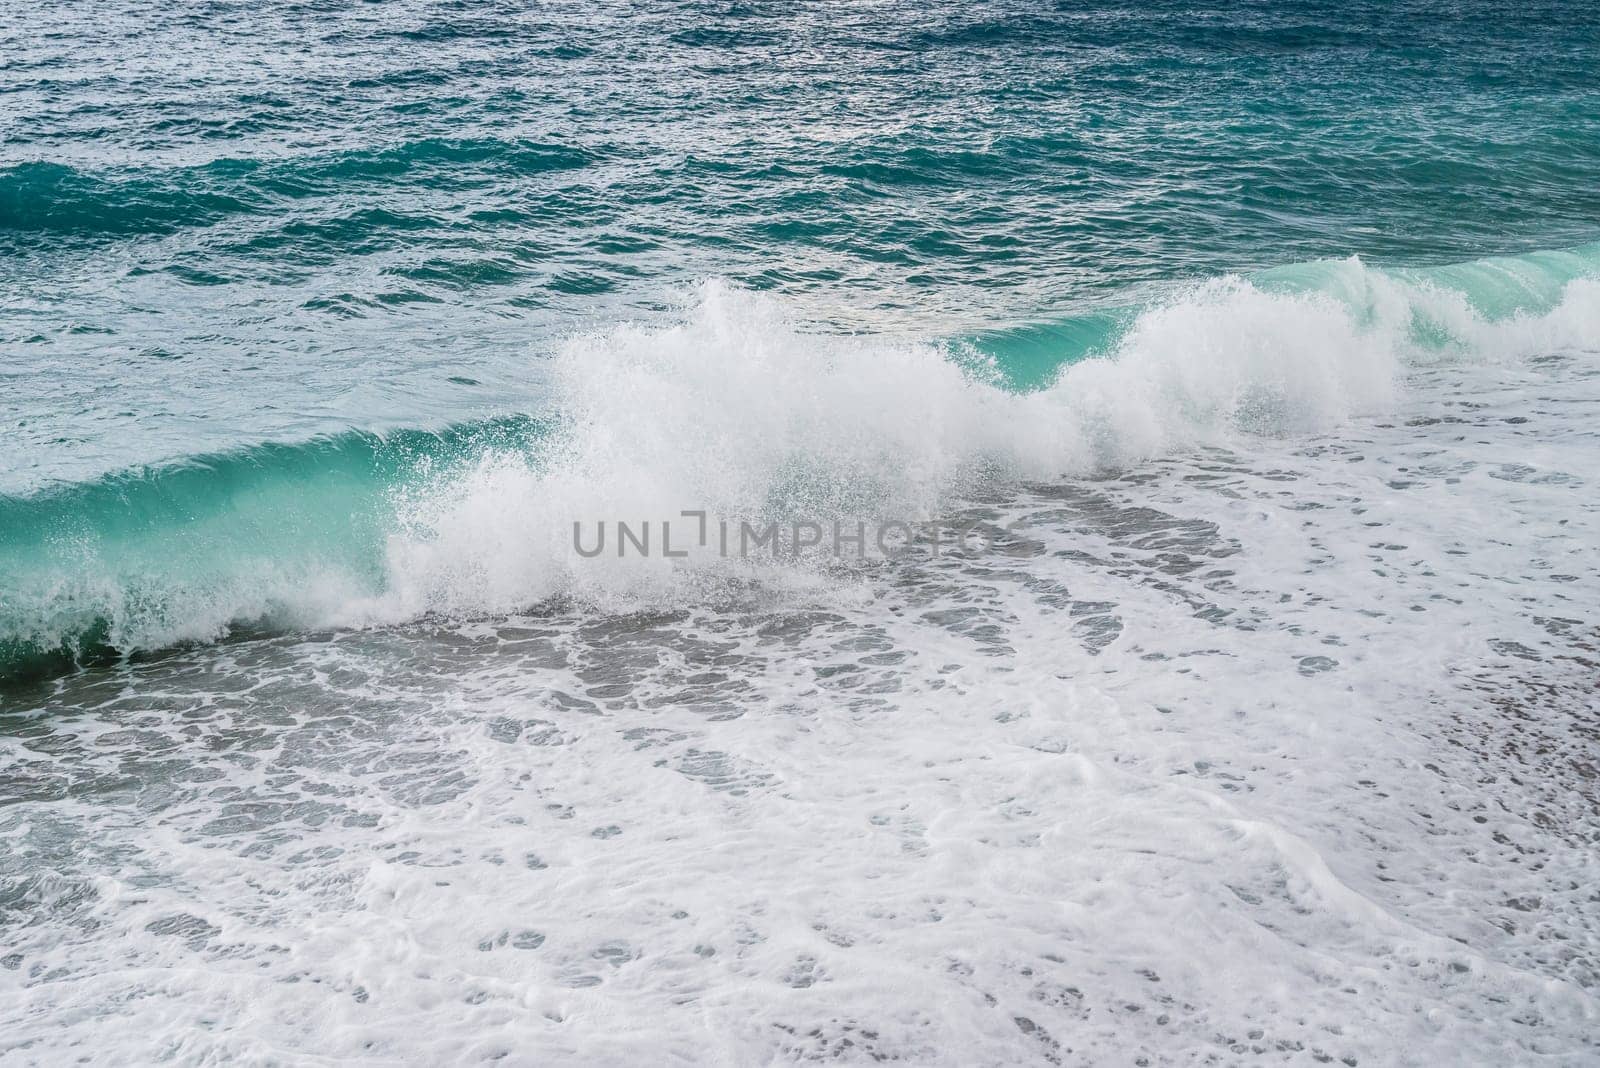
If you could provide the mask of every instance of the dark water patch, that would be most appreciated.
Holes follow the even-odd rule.
[[[429,138],[393,146],[280,160],[221,159],[195,167],[89,171],[58,163],[25,163],[0,173],[0,231],[36,240],[51,235],[99,239],[165,234],[210,226],[231,216],[273,216],[288,203],[319,197],[341,197],[395,184],[425,183],[431,191],[480,189],[498,179],[521,179],[588,166],[596,157],[589,151],[562,144],[518,140]],[[331,221],[296,219],[291,223],[324,240],[360,236],[392,225],[409,232],[433,224],[434,220],[380,206],[366,206]]]

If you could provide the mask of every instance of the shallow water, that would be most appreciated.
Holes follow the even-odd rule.
[[[1396,416],[1325,437],[1149,464],[1120,477],[1043,485],[974,507],[1010,550],[901,559],[807,610],[710,609],[610,618],[561,609],[503,620],[292,636],[199,649],[46,683],[4,720],[8,1045],[17,1054],[99,1050],[119,1058],[493,1058],[748,1060],[836,1056],[965,1062],[1309,1058],[1580,1062],[1592,1056],[1600,944],[1595,904],[1596,500],[1585,473],[1596,430],[1569,417],[1600,400],[1597,357],[1575,353],[1522,366],[1428,372]]]

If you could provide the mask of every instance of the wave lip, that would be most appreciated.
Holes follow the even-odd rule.
[[[954,497],[998,483],[1080,476],[1203,445],[1328,431],[1347,419],[1391,407],[1410,367],[1446,360],[1498,360],[1563,349],[1600,349],[1600,245],[1424,269],[1378,270],[1353,259],[1296,265],[1248,278],[1221,277],[1148,305],[1026,332],[938,344],[820,335],[794,325],[776,300],[710,282],[678,325],[659,331],[628,325],[574,339],[553,358],[554,416],[383,436],[356,433],[299,445],[270,445],[0,501],[0,679],[15,680],[92,660],[218,638],[240,628],[288,628],[393,622],[429,614],[498,615],[562,596],[614,611],[702,602],[754,581],[772,588],[815,579],[805,567],[729,560],[701,550],[684,559],[581,557],[571,547],[572,524],[659,519],[697,508],[728,521],[930,519]]]

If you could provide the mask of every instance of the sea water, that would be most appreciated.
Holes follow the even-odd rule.
[[[0,1055],[18,1062],[855,1062],[939,1063],[1589,1063],[1600,1031],[1599,761],[1600,507],[1600,19],[1581,5],[1436,5],[405,3],[12,4],[0,24]],[[790,533],[771,550],[729,551],[699,525]],[[615,535],[653,529],[649,553]]]

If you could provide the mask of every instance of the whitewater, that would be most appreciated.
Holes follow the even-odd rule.
[[[819,525],[936,519],[963,499],[1036,481],[1105,473],[1208,446],[1334,430],[1344,419],[1391,410],[1405,374],[1421,366],[1502,361],[1600,344],[1600,251],[1593,247],[1411,272],[1374,271],[1351,259],[1202,284],[1123,317],[1104,351],[1058,352],[1062,365],[1037,389],[1004,381],[1006,337],[929,344],[825,335],[791,321],[778,302],[711,284],[701,288],[675,327],[622,327],[570,340],[540,372],[552,399],[540,414],[432,434],[348,437],[179,461],[3,501],[7,534],[0,547],[13,578],[0,598],[0,647],[15,674],[252,631],[394,623],[434,614],[463,617],[503,614],[562,597],[612,613],[728,601],[742,587],[811,586],[817,567],[766,568],[698,546],[687,559],[580,555],[572,541],[573,524],[642,523],[695,510],[737,525],[799,516]]]
[[[665,331],[625,327],[573,340],[550,371],[560,416],[423,439],[335,441],[119,476],[119,524],[92,530],[106,487],[29,499],[40,534],[20,554],[38,578],[7,605],[9,636],[44,643],[93,618],[121,667],[36,681],[6,713],[6,907],[16,917],[5,962],[11,1051],[112,1049],[118,1059],[521,1059],[906,1059],[921,1063],[1279,1058],[1384,1062],[1398,1043],[1417,1059],[1582,1061],[1594,1053],[1597,967],[1592,740],[1599,515],[1587,479],[1600,392],[1600,296],[1589,251],[1402,276],[1344,262],[1316,267],[1317,290],[1225,278],[1133,315],[1113,351],[1067,364],[1047,386],[1023,391],[997,381],[974,344],[893,344],[803,331],[770,301],[712,285]],[[946,553],[869,561],[580,558],[567,541],[570,516],[657,516],[688,503],[724,516],[934,514],[965,520],[987,537]],[[332,523],[363,492],[376,502],[367,521]],[[1441,278],[1477,279],[1476,304]]]

